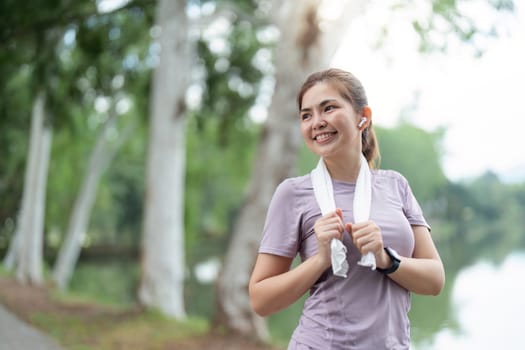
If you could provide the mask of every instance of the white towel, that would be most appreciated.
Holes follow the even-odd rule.
[[[356,183],[353,206],[354,220],[355,223],[365,221],[369,219],[371,203],[371,176],[369,167],[365,158],[361,153],[360,160],[360,168]],[[336,211],[332,181],[323,159],[321,157],[316,168],[311,171],[311,179],[316,199],[323,215]],[[335,275],[343,277],[347,277],[348,265],[346,258],[347,249],[339,239],[332,239],[331,244],[331,252],[332,268]],[[376,266],[375,257],[371,251],[362,256],[358,264],[362,266],[368,266],[375,270]]]

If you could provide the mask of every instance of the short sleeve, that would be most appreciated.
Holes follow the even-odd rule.
[[[404,177],[400,175],[401,186],[400,186],[403,191],[403,210],[405,215],[407,219],[411,225],[415,225],[424,226],[431,230],[430,226],[427,222],[423,215],[423,212],[419,204],[412,191],[408,182]]]
[[[298,206],[299,206],[297,192],[292,181],[288,179],[282,182],[277,188],[272,198],[268,209],[262,237],[259,249],[259,253],[265,253],[294,258],[298,252],[299,246],[300,218]]]

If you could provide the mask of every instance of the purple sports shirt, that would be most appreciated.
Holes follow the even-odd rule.
[[[348,349],[377,350],[410,349],[410,326],[408,316],[410,305],[410,292],[386,276],[369,268],[356,265],[361,255],[353,244],[349,235],[345,230],[343,241],[348,250],[347,257],[349,264],[348,278],[342,278],[334,275],[329,268],[311,288],[298,325],[293,334],[288,349]],[[317,242],[314,230],[314,223],[322,215],[314,195],[310,174],[287,179],[276,188],[269,207],[259,252],[293,258],[298,254],[305,260],[317,252]],[[414,236],[411,225],[422,225],[430,228],[423,216],[421,209],[406,180],[401,174],[391,170],[372,170],[372,199],[370,217],[381,229],[385,246],[393,247],[401,256],[411,257],[414,249]],[[333,180],[335,204],[343,211],[344,223],[353,223],[353,198],[356,184]]]

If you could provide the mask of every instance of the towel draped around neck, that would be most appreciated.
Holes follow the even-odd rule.
[[[365,158],[361,153],[360,158],[360,167],[358,176],[356,182],[353,205],[353,210],[354,222],[356,223],[368,220],[370,215],[371,199],[371,176],[369,167]],[[318,163],[316,168],[311,171],[311,179],[315,196],[323,216],[336,210],[334,197],[332,180],[323,158],[321,158]],[[331,242],[331,256],[332,268],[335,275],[342,277],[347,277],[347,272],[349,267],[346,257],[347,249],[341,241],[341,240],[333,238]],[[363,255],[358,263],[359,265],[370,267],[375,271],[376,265],[375,257],[372,252],[368,252],[367,254]]]

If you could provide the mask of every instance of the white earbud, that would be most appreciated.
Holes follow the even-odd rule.
[[[360,121],[357,126],[359,127],[357,128],[360,128],[366,123],[367,119],[366,117],[362,117]]]

